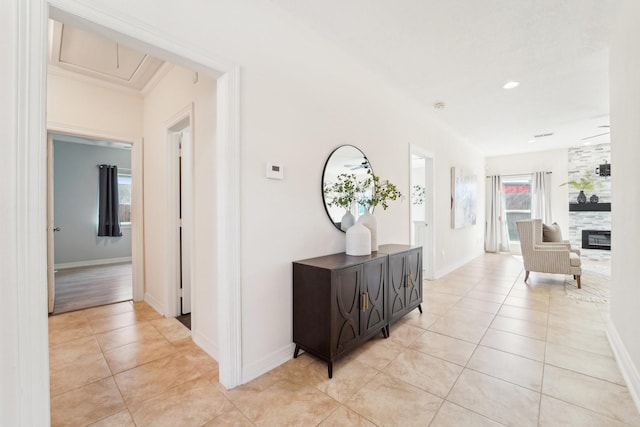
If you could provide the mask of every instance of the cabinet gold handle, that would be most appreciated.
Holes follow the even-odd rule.
[[[361,294],[361,307],[362,311],[366,311],[366,306],[365,293]]]

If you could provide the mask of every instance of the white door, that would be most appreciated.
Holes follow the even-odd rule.
[[[52,313],[54,309],[55,297],[55,281],[54,258],[54,232],[56,231],[54,223],[53,212],[54,212],[53,205],[53,143],[52,136],[49,132],[47,136],[47,275],[48,297],[48,312]]]
[[[180,217],[179,221],[180,227],[179,233],[180,267],[181,305],[181,314],[191,313],[191,231],[190,216],[188,210],[192,206],[190,182],[192,174],[190,161],[191,157],[190,149],[192,145],[190,127],[185,127],[179,134],[179,191]]]

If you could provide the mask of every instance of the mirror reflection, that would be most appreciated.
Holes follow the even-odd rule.
[[[357,202],[373,192],[373,184],[367,187],[363,187],[362,183],[368,179],[373,172],[370,163],[362,151],[351,145],[343,145],[334,150],[328,158],[323,171],[322,188],[323,199],[326,211],[331,221],[339,230],[344,231],[356,221],[365,211],[367,207]]]

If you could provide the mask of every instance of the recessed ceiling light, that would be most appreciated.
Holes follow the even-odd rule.
[[[534,143],[537,141],[534,139],[532,139],[527,142],[530,144]]]
[[[515,81],[509,81],[502,87],[505,89],[512,89],[518,86],[519,86],[520,83]]]

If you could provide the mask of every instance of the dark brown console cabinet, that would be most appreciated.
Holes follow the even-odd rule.
[[[390,324],[416,308],[422,313],[421,305],[423,296],[422,281],[422,253],[421,248],[410,247],[403,245],[383,245],[379,247],[379,252],[384,252],[389,254],[389,309],[388,316]]]
[[[390,292],[389,281],[392,276],[403,276],[407,273],[412,274],[410,282],[414,289],[403,293],[403,311],[394,313],[397,319],[419,305],[422,299],[421,272],[422,248],[403,245],[384,245],[370,255],[355,257],[342,253],[293,262],[293,340],[296,345],[294,358],[301,349],[326,361],[328,365],[328,374],[331,379],[334,360],[380,332],[387,338],[390,318]],[[400,262],[391,266],[390,259],[400,255]],[[416,262],[421,263],[416,277],[412,268],[417,268]],[[402,268],[402,272],[397,272],[397,268]]]

